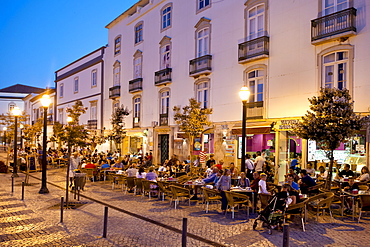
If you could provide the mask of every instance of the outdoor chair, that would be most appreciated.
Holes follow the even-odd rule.
[[[323,214],[322,213],[323,217],[326,209],[327,211],[328,209],[332,222],[333,220],[331,209],[330,207],[334,198],[334,193],[330,192],[325,192],[327,193],[322,193],[312,198],[308,198],[307,202],[314,211],[316,211],[316,220],[318,221],[319,212],[322,210]]]
[[[359,184],[359,186],[358,184],[359,190],[364,190],[365,191],[369,190],[369,186],[363,184]]]
[[[189,189],[182,187],[174,185],[170,185],[169,187],[170,187],[172,194],[172,200],[174,200],[175,204],[175,210],[177,207],[178,202],[179,204],[179,200],[180,198],[184,199],[187,199],[189,203],[189,207],[190,205],[190,200],[191,196],[190,189]]]
[[[143,192],[143,186],[142,181],[145,179],[141,178],[136,178],[134,179],[135,185],[135,189],[134,193],[135,195],[139,192],[141,195]]]
[[[166,183],[161,181],[157,181],[158,189],[159,187],[159,192],[162,196],[162,201],[164,201],[165,195],[170,196],[171,198],[171,204],[172,202],[172,193],[170,189],[169,190],[169,185]]]
[[[358,223],[360,223],[360,219],[362,214],[362,211],[370,211],[370,195],[360,195],[359,198],[360,202],[359,209],[360,210],[358,219]]]
[[[314,186],[308,187],[307,190],[308,195],[311,196],[315,195],[319,193],[319,189],[323,187],[324,186],[324,182],[319,182]]]
[[[127,191],[132,190],[135,188],[135,177],[127,177],[126,180],[126,188],[125,193],[126,195]]]
[[[204,196],[204,201],[203,206],[205,206],[205,210],[207,214],[208,212],[209,204],[213,202],[217,202],[220,203],[222,198],[220,195],[220,192],[216,190],[205,188],[207,187],[204,187],[202,188]]]
[[[227,191],[225,191],[225,193],[227,200],[227,208],[231,208],[232,213],[232,217],[234,220],[234,211],[235,207],[238,207],[238,210],[241,205],[242,205],[246,206],[247,214],[248,219],[249,217],[249,203],[250,205],[249,197],[246,195],[245,195],[238,193]]]
[[[147,192],[149,199],[151,199],[151,194],[153,193],[157,194],[158,193],[158,189],[156,188],[157,189],[153,189],[158,186],[157,185],[155,182],[147,180],[143,179],[145,180],[142,180],[143,190],[143,195],[144,197]]]
[[[84,170],[86,173],[86,178],[88,179],[92,179],[93,182],[95,182],[94,176],[94,172],[97,170],[93,168],[85,168]]]
[[[260,193],[258,195],[261,205],[261,210],[263,210],[268,204],[268,203],[272,196],[268,194],[264,194]]]
[[[295,216],[299,216],[301,220],[302,228],[303,232],[305,232],[305,222],[304,224],[305,219],[306,207],[307,200],[296,204],[291,205],[290,204],[286,210],[284,219],[284,223],[285,223],[286,217],[290,215]]]
[[[115,188],[116,183],[117,185],[121,185],[121,188],[123,192],[125,185],[126,187],[126,176],[124,175],[117,174],[113,177],[112,182],[112,190],[116,189]]]

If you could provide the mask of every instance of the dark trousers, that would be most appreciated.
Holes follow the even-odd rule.
[[[221,205],[221,209],[223,210],[226,210],[227,208],[227,203],[228,203],[225,192],[223,191],[221,191],[221,196],[222,198],[221,203],[222,201]]]

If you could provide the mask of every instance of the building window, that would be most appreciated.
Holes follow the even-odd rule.
[[[134,79],[141,78],[142,78],[142,52],[139,50],[137,50],[134,55],[133,65],[134,69],[133,74]]]
[[[74,93],[78,93],[79,85],[79,78],[77,77],[75,78],[74,79]]]
[[[160,101],[161,105],[160,114],[168,114],[169,104],[170,95],[170,91],[168,90],[161,92],[160,95]]]
[[[172,8],[172,4],[168,4],[170,5],[166,5],[163,9],[162,7],[161,13],[161,17],[162,21],[161,22],[162,24],[161,29],[163,30],[168,28],[171,27]]]
[[[135,99],[134,97],[134,111],[133,115],[134,119],[134,126],[138,125],[140,122],[141,103],[141,99],[140,97],[136,97]]]
[[[201,107],[204,108],[208,108],[209,106],[209,81],[202,81],[204,82],[197,83],[196,86],[196,91],[197,101],[201,103]]]
[[[121,69],[120,62],[116,61],[113,66],[113,86],[117,86],[120,85],[120,71]]]
[[[63,110],[65,109],[61,108],[59,109],[58,110],[58,119],[59,123],[63,124],[64,123],[63,114]]]
[[[247,13],[247,40],[251,40],[265,35],[265,6],[264,4],[261,4],[249,9]]]
[[[143,24],[142,22],[138,24],[135,27],[135,44],[137,44],[143,41]]]
[[[205,8],[210,6],[211,0],[197,0],[198,4],[197,6],[199,7],[196,9],[201,10]]]
[[[64,94],[64,85],[62,82],[59,87],[59,94],[60,98],[62,98]]]
[[[259,102],[264,101],[264,81],[265,75],[264,70],[258,69],[259,70],[254,70],[248,73],[247,74],[247,81],[250,92],[249,103],[255,102]]]
[[[324,14],[325,16],[342,10],[349,8],[349,0],[325,0],[321,2],[323,2],[323,6]]]
[[[91,87],[96,87],[97,85],[97,71],[96,69],[92,71],[91,76]]]
[[[97,118],[97,101],[94,101],[90,102],[90,120],[96,120]]]
[[[161,66],[160,64],[161,69],[171,68],[169,67],[171,67],[170,63],[171,59],[171,46],[168,44],[161,47]]]
[[[16,106],[15,103],[11,102],[10,104],[9,102],[8,109],[10,113],[14,108]]]
[[[323,56],[323,83],[322,87],[332,88],[336,88],[341,89],[347,88],[348,66],[348,51],[337,51],[339,52],[334,52],[327,55]]]
[[[114,51],[114,55],[116,55],[120,54],[121,50],[121,36],[120,36],[116,37],[116,38],[114,42],[115,44],[114,48],[115,47]]]
[[[210,54],[209,53],[209,28],[204,28],[197,33],[197,45],[198,43],[197,49],[197,53],[198,57],[199,57]]]
[[[113,102],[113,108],[112,106],[113,112],[112,110],[113,113],[116,112],[116,111],[119,107],[120,102],[118,101],[120,100],[116,100],[114,101]]]

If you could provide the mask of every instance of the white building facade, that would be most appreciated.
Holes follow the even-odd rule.
[[[108,24],[108,42],[100,68],[104,73],[100,98],[88,82],[93,67],[83,67],[99,50],[57,71],[57,112],[61,112],[76,99],[82,99],[87,108],[95,99],[102,102],[97,115],[101,122],[98,128],[110,126],[110,117],[115,108],[123,105],[132,111],[124,123],[128,134],[123,143],[123,153],[153,152],[154,163],[160,163],[174,154],[186,159],[188,146],[173,119],[173,107],[187,105],[189,98],[196,98],[204,108],[214,108],[210,119],[213,123],[196,141],[201,143],[200,148],[192,151],[195,156],[202,150],[208,153],[215,153],[217,159],[240,163],[241,115],[241,103],[237,93],[243,85],[251,90],[247,114],[247,152],[252,154],[265,148],[276,157],[277,163],[283,163],[295,154],[301,154],[304,163],[313,159],[322,159],[315,150],[310,150],[310,144],[290,134],[291,124],[305,114],[309,104],[307,98],[317,95],[321,87],[349,88],[354,101],[355,112],[364,115],[368,115],[370,103],[368,96],[370,71],[366,69],[370,59],[370,50],[366,47],[370,36],[368,27],[369,19],[366,14],[370,4],[361,0],[305,1],[238,0],[228,1],[196,0],[187,1],[175,0],[141,0]],[[368,160],[368,132],[363,132],[338,150],[338,159],[343,161],[350,152]],[[76,78],[86,78],[86,90],[75,90]],[[57,120],[61,121],[66,117],[57,113]],[[80,120],[84,123],[90,119],[88,115]],[[84,69],[74,72],[81,65]],[[309,158],[313,151],[316,155]]]

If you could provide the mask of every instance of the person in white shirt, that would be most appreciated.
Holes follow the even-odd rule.
[[[361,174],[359,178],[357,179],[361,181],[359,182],[366,182],[370,180],[369,171],[368,167],[364,166],[361,170]]]
[[[315,175],[315,171],[316,172],[314,168],[312,168],[312,164],[310,163],[308,163],[307,166],[306,170],[307,174],[308,174],[312,177],[316,176]]]
[[[146,176],[146,172],[145,174],[144,169],[143,167],[140,167],[136,175],[137,178],[144,178],[145,180]]]
[[[257,158],[255,160],[255,164],[254,162],[255,167],[255,171],[260,172],[262,172],[262,168],[265,161],[265,158],[263,156],[264,156],[264,152],[263,151],[261,156],[261,152],[259,151],[257,151]]]
[[[260,174],[261,179],[258,184],[259,186],[259,188],[258,193],[261,194],[267,194],[271,195],[271,193],[267,191],[267,183],[266,185],[267,174],[263,173]]]

